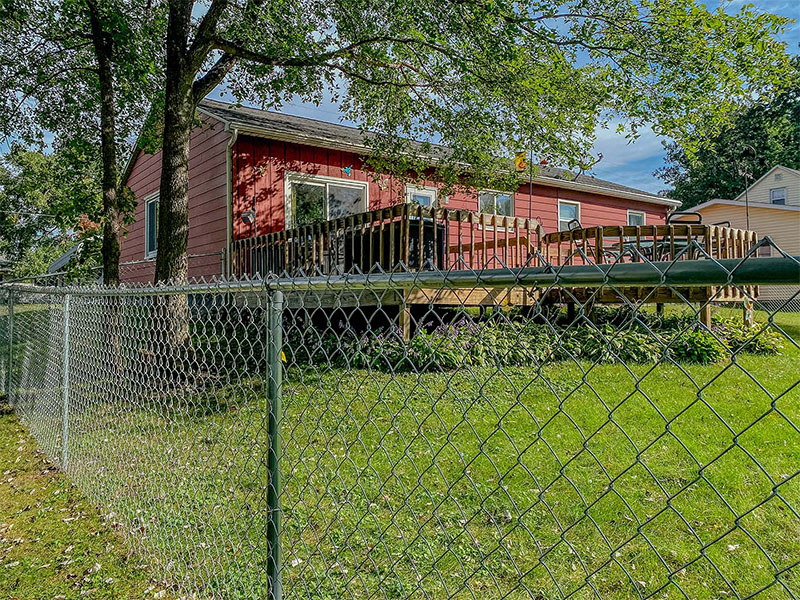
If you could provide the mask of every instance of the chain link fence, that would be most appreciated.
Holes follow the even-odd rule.
[[[48,456],[122,529],[138,552],[155,564],[175,597],[305,599],[798,598],[800,590],[800,319],[780,306],[763,307],[754,286],[799,284],[800,260],[786,257],[506,269],[431,271],[121,288],[9,286],[0,288],[0,374],[9,400]],[[739,302],[707,308],[733,291],[754,303],[753,324]]]

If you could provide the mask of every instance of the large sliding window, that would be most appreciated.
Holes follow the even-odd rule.
[[[288,227],[308,225],[368,211],[368,192],[367,183],[331,177],[296,173],[286,173],[286,203]]]

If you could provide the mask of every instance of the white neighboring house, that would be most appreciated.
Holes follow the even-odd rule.
[[[800,171],[779,165],[771,169],[763,176],[732,200],[716,199],[708,201],[689,209],[702,214],[704,224],[728,224],[732,227],[747,229],[746,197],[749,204],[749,229],[757,232],[760,239],[767,236],[788,255],[800,257]],[[758,301],[770,304],[794,296],[800,290],[799,286],[760,286]],[[759,250],[759,257],[780,255],[773,249],[767,247]],[[795,310],[800,310],[800,296],[795,296],[795,300],[791,304]]]
[[[744,203],[746,198],[751,203],[759,205],[764,204],[779,206],[791,206],[800,207],[800,171],[777,164],[748,188],[737,196],[734,201]]]

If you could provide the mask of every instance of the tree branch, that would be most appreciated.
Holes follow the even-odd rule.
[[[449,49],[418,38],[406,38],[390,36],[377,36],[357,41],[337,49],[313,55],[289,57],[267,55],[247,48],[237,43],[219,38],[213,39],[213,48],[235,56],[242,59],[268,66],[306,67],[311,66],[325,66],[330,60],[351,55],[357,49],[365,46],[382,43],[393,43],[409,45],[420,45],[449,56],[453,55]]]
[[[218,24],[224,12],[229,4],[229,0],[213,0],[211,5],[199,24],[194,40],[189,49],[187,54],[188,62],[198,70],[213,47],[213,42]]]
[[[228,53],[224,53],[208,71],[204,76],[198,79],[193,83],[192,90],[195,103],[198,103],[218,85],[232,69],[237,61],[237,57]]]

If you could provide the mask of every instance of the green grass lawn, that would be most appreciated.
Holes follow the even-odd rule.
[[[27,431],[5,407],[0,404],[0,598],[25,600],[56,599],[121,599],[166,597],[164,588],[151,581],[152,572],[146,558],[129,554],[117,525],[102,518],[95,507],[44,457]]]
[[[349,598],[605,598],[790,598],[800,594],[800,432],[800,353],[788,342],[779,356],[740,355],[733,361],[706,365],[553,363],[538,367],[477,368],[446,373],[399,374],[288,365],[284,390],[284,583],[286,598],[320,599]],[[157,394],[145,376],[119,390],[106,380],[76,388],[68,473],[96,504],[112,506],[140,554],[167,571],[177,593],[196,584],[202,597],[253,598],[266,596],[266,402],[260,377],[231,377],[230,382]],[[800,340],[800,316],[779,315],[774,322]],[[97,355],[76,355],[75,372],[97,373]],[[36,424],[41,440],[59,429],[57,414]]]

